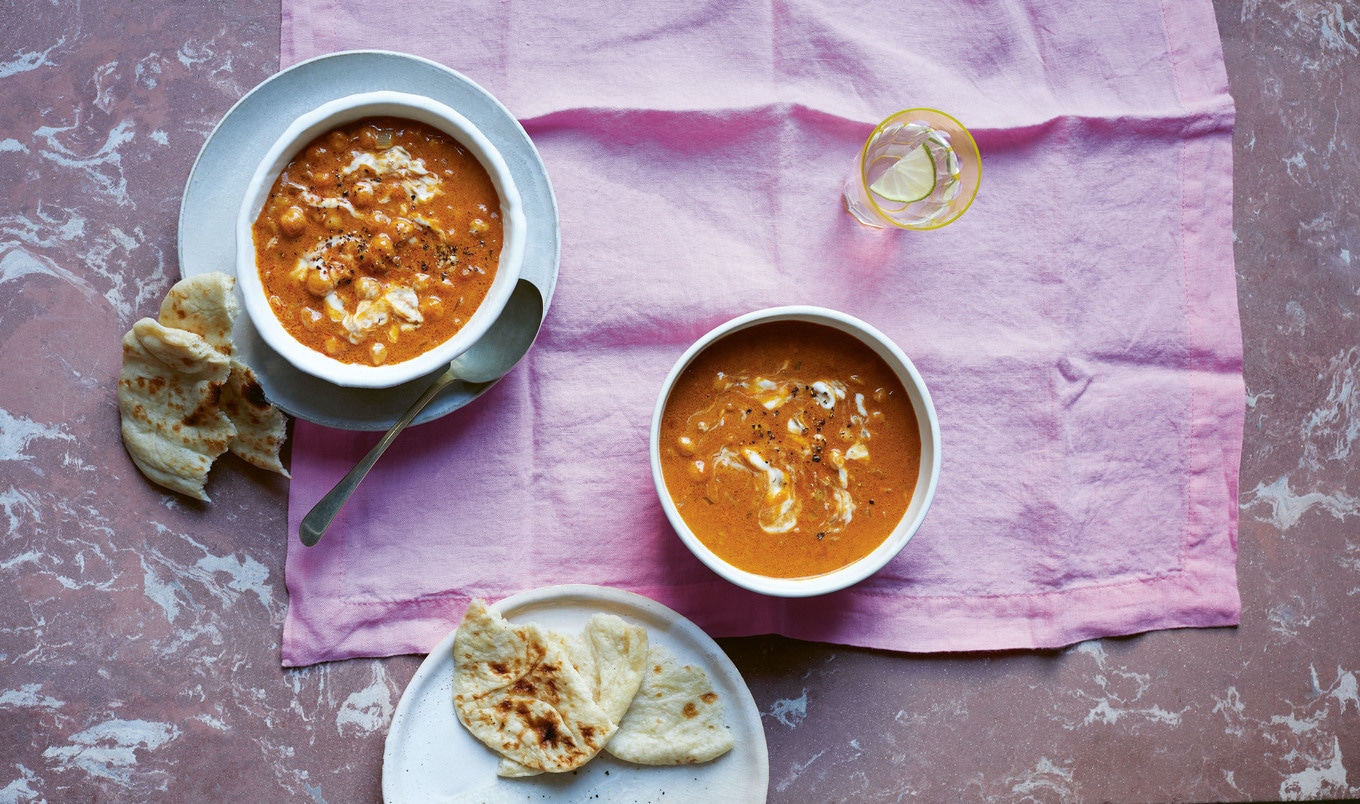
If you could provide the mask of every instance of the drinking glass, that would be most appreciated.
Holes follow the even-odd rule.
[[[940,111],[927,108],[901,110],[883,120],[869,136],[856,158],[844,190],[845,207],[860,223],[877,228],[896,227],[915,230],[937,229],[957,220],[970,206],[979,188],[981,173],[980,153],[972,135],[958,120]]]

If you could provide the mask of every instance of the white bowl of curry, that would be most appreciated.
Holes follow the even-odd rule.
[[[471,347],[500,315],[519,277],[527,230],[522,204],[507,164],[490,140],[456,110],[429,98],[398,92],[370,92],[333,100],[299,117],[283,133],[255,171],[237,219],[237,278],[249,317],[265,343],[299,370],[344,387],[387,388],[437,371]]]
[[[915,366],[896,344],[876,329],[849,315],[820,307],[798,306],[760,310],[731,320],[704,335],[681,356],[666,379],[653,415],[650,438],[651,469],[662,507],[681,540],[706,566],[738,586],[772,596],[803,597],[834,592],[864,580],[897,556],[920,527],[932,502],[941,466],[939,424],[929,391]]]

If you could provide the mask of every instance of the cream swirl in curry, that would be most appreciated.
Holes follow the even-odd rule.
[[[335,129],[313,140],[281,171],[253,227],[259,271],[270,304],[281,323],[297,340],[342,362],[378,365],[406,361],[453,337],[486,297],[496,273],[503,234],[499,196],[486,169],[453,138],[426,124],[406,119],[375,117]]]
[[[852,336],[821,324],[788,321],[758,325],[734,332],[707,348],[683,371],[665,405],[661,430],[662,467],[668,491],[684,521],[708,547],[733,566],[770,577],[806,577],[833,571],[865,556],[884,540],[904,515],[919,475],[921,444],[916,414],[899,379],[878,355]]]

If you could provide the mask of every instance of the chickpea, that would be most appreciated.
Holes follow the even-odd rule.
[[[305,212],[298,206],[291,205],[279,215],[279,225],[281,230],[286,236],[295,238],[303,234],[307,223]]]
[[[329,354],[334,356],[340,353],[344,347],[340,340],[334,336],[329,336],[323,344],[325,351]]]
[[[415,226],[411,221],[405,218],[398,218],[393,223],[393,229],[396,235],[399,240],[406,240],[414,234]]]
[[[317,297],[324,297],[335,289],[335,277],[328,267],[323,266],[309,272],[307,276],[305,286],[308,292]]]
[[[372,205],[375,197],[375,189],[372,182],[366,181],[360,181],[350,193],[349,197],[354,206],[361,208],[366,208]]]
[[[370,125],[362,128],[358,133],[356,139],[359,146],[365,150],[372,150],[376,148],[378,143],[378,130],[374,127]]]
[[[371,363],[376,366],[381,365],[386,361],[388,354],[386,345],[380,342],[376,342],[371,345],[369,350]]]
[[[339,253],[342,258],[348,262],[353,263],[358,261],[361,253],[361,245],[362,241],[352,236],[348,236],[344,238],[339,247]]]
[[[394,252],[394,244],[392,239],[387,233],[378,233],[370,240],[369,247],[370,254],[374,255],[374,259],[391,257]]]
[[[320,311],[310,307],[303,307],[299,315],[302,324],[307,330],[314,331],[322,323],[324,316]]]
[[[412,289],[419,293],[426,291],[430,286],[432,278],[429,273],[420,272],[416,272],[412,278]]]
[[[385,212],[378,210],[373,213],[371,217],[372,221],[377,225],[381,226],[385,226],[391,223],[391,219]]]
[[[332,211],[326,215],[325,224],[326,228],[332,231],[341,231],[344,227],[344,222],[342,216],[336,211]]]
[[[420,298],[419,305],[419,309],[423,317],[427,320],[437,318],[443,313],[443,303],[440,297],[432,295],[427,295]]]

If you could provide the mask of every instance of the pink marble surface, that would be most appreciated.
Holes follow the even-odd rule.
[[[210,507],[162,493],[142,479],[122,452],[114,394],[121,334],[155,307],[177,275],[176,225],[182,187],[204,139],[233,102],[278,68],[278,5],[264,0],[186,7],[161,0],[130,5],[52,1],[10,10],[0,24],[0,303],[0,550],[0,801],[377,800],[386,726],[419,657],[349,661],[289,671],[279,669],[279,629],[287,599],[282,577],[286,481],[227,458],[215,473]],[[753,690],[770,742],[771,801],[1134,801],[1334,798],[1360,795],[1360,615],[1360,473],[1354,453],[1360,436],[1360,167],[1360,101],[1352,89],[1360,69],[1360,10],[1349,4],[1218,2],[1217,11],[1237,111],[1235,229],[1248,399],[1242,478],[1239,574],[1244,610],[1239,628],[1164,632],[1083,643],[1058,652],[910,657],[767,637],[723,641]]]

